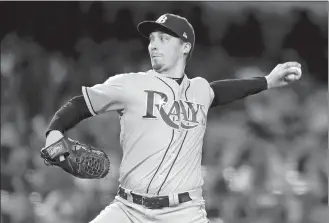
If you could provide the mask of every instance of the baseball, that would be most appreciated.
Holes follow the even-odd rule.
[[[296,80],[296,74],[292,73],[290,74],[289,74],[285,77],[285,81],[291,82],[292,81]]]

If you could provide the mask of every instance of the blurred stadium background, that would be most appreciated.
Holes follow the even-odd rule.
[[[144,71],[151,68],[147,52],[147,41],[138,35],[136,25],[143,19],[154,19],[166,12],[177,13],[188,18],[196,30],[196,48],[188,65],[187,72],[190,77],[201,76],[210,81],[228,78],[242,78],[265,75],[278,63],[291,60],[299,61],[303,67],[303,79],[292,86],[268,91],[231,104],[213,109],[209,115],[203,155],[204,193],[209,220],[216,223],[220,217],[227,223],[323,223],[328,221],[328,168],[327,164],[328,150],[327,86],[328,78],[328,13],[327,2],[85,2],[1,2],[1,161],[1,223],[84,223],[94,218],[115,196],[118,184],[118,172],[122,153],[119,143],[119,123],[116,113],[111,113],[85,120],[68,133],[71,137],[103,148],[111,156],[111,172],[107,178],[100,180],[81,180],[71,177],[58,168],[46,167],[38,154],[45,141],[44,132],[54,112],[70,98],[81,93],[81,85],[90,86],[104,81],[110,76],[123,72]]]

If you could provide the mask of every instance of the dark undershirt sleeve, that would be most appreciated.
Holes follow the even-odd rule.
[[[48,133],[53,130],[57,130],[63,133],[68,130],[72,128],[77,124],[83,120],[88,118],[92,116],[88,108],[84,98],[81,94],[71,99],[56,112],[51,121],[46,132],[46,138],[48,134]]]
[[[265,77],[253,77],[255,78],[243,79],[232,79],[215,81],[210,83],[210,87],[214,90],[214,98],[211,107],[214,107],[220,105],[227,104],[232,102],[246,97],[260,92],[267,89],[267,81]]]

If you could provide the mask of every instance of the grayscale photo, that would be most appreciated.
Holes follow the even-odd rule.
[[[1,27],[1,223],[324,223],[328,220],[328,2],[323,1],[73,1],[5,1],[0,3]]]

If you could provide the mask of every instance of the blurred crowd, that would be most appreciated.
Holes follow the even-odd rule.
[[[4,25],[5,32],[1,44],[1,223],[86,223],[92,219],[113,200],[118,188],[118,175],[122,154],[119,142],[120,124],[116,113],[109,113],[83,121],[67,133],[72,138],[103,148],[109,155],[111,162],[110,174],[102,180],[82,180],[70,176],[58,168],[45,166],[38,153],[45,143],[45,130],[55,111],[69,99],[81,93],[81,86],[93,86],[118,73],[144,71],[151,68],[146,48],[147,41],[140,37],[136,30],[137,22],[146,19],[154,19],[166,12],[177,13],[188,18],[196,30],[196,46],[187,68],[188,77],[202,76],[209,81],[231,78],[243,78],[266,75],[277,63],[293,60],[302,63],[303,77],[299,82],[288,87],[266,91],[239,101],[212,109],[209,113],[203,151],[204,196],[209,220],[215,223],[221,218],[226,223],[321,223],[327,222],[328,192],[327,140],[328,126],[327,83],[328,79],[327,10],[326,2],[311,3],[303,2],[252,3],[206,2],[125,2],[46,2],[12,3],[6,5],[8,11],[21,17]]]

